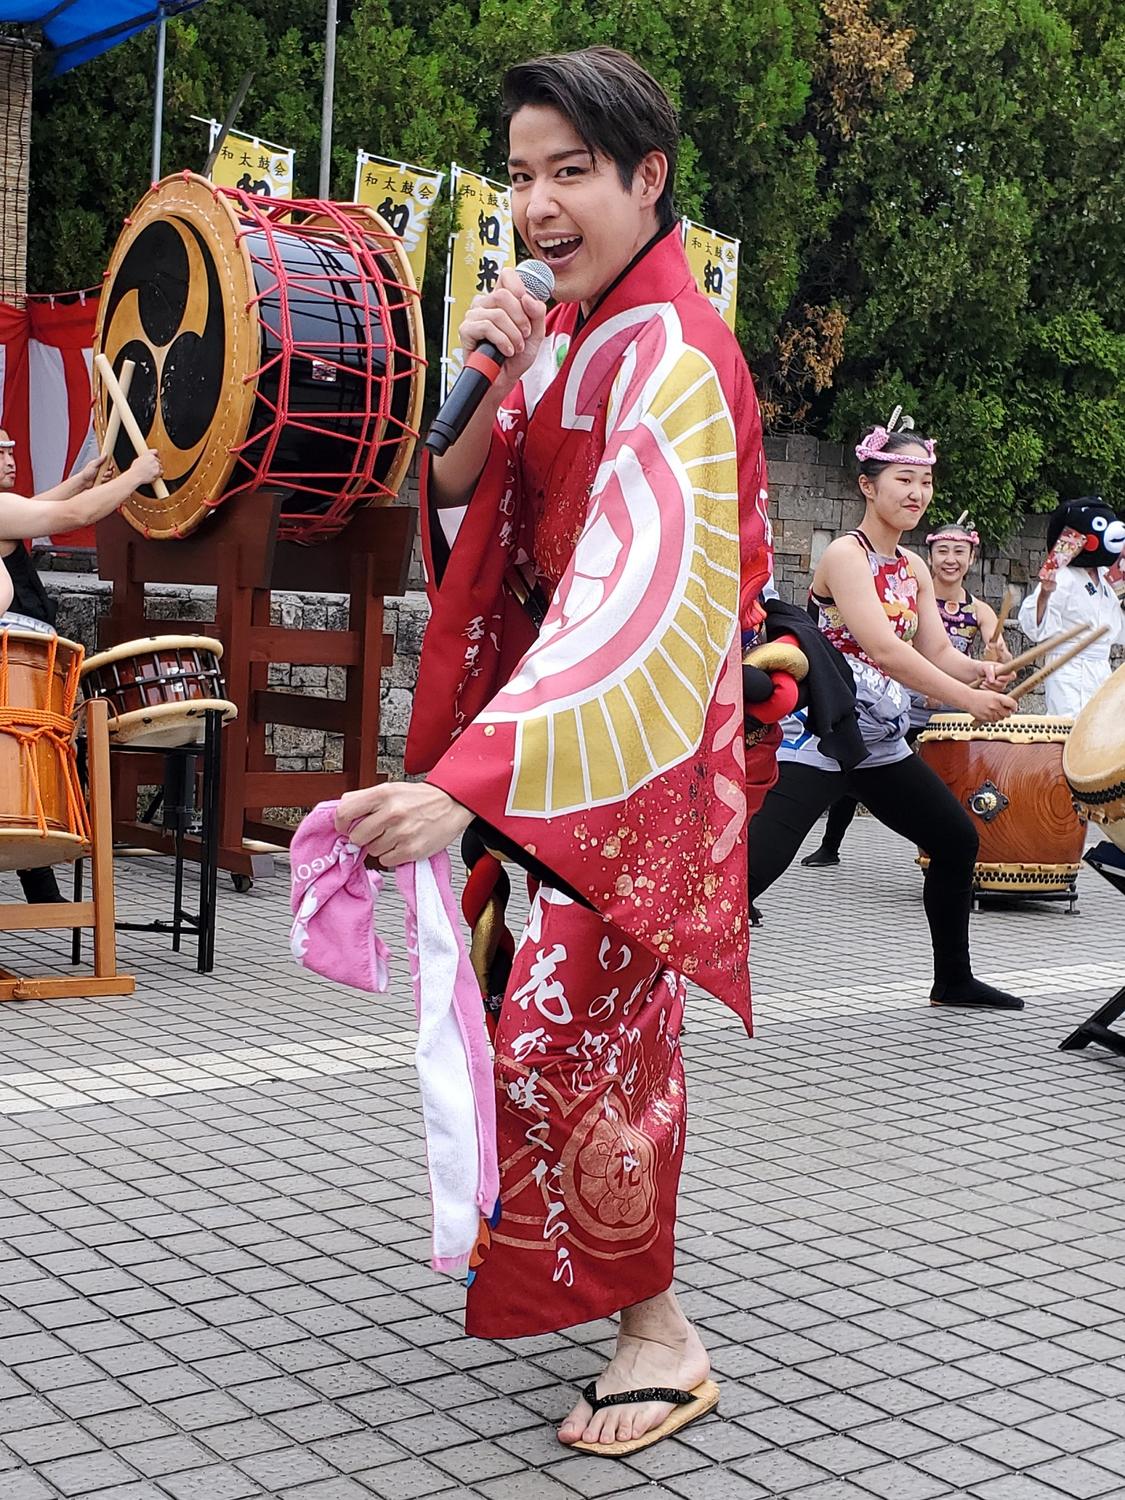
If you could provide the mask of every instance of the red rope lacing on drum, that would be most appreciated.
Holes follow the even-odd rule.
[[[19,746],[21,777],[31,793],[39,835],[45,837],[49,831],[41,790],[37,751],[43,744],[55,754],[67,796],[66,831],[90,842],[91,834],[86,805],[79,792],[73,752],[74,720],[69,714],[57,714],[49,710],[23,706],[10,707],[9,676],[9,633],[3,630],[0,634],[0,705],[0,731],[16,739]],[[61,699],[65,708],[74,704],[82,653],[78,651],[69,661]],[[45,680],[47,684],[45,697],[49,697],[56,666],[57,636],[49,637]]]
[[[259,407],[271,417],[231,451],[239,462],[231,486],[211,503],[218,504],[245,490],[274,487],[291,493],[281,514],[280,537],[310,543],[340,533],[356,506],[390,501],[395,496],[374,474],[382,453],[420,434],[392,410],[394,382],[411,380],[426,363],[422,353],[398,341],[394,317],[417,301],[418,292],[394,276],[387,250],[402,241],[389,230],[378,231],[372,217],[355,218],[341,205],[321,200],[271,200],[235,189],[215,188],[214,193],[232,201],[242,222],[239,240],[261,235],[267,254],[247,246],[260,288],[248,303],[278,342],[279,349],[246,379],[256,383]],[[294,346],[289,290],[359,311],[367,337],[363,345],[302,341],[299,353],[335,370],[339,381],[355,380],[360,372],[342,356],[363,351],[365,386],[362,402],[349,412],[294,413],[289,406]],[[351,449],[351,465],[335,471],[294,474],[274,468],[283,429],[327,435]],[[356,273],[287,267],[277,236],[289,233],[334,247],[353,260]],[[263,393],[259,379],[268,372],[278,374],[278,397],[271,402]],[[280,327],[269,321],[266,303],[275,299],[280,312]],[[377,374],[375,353],[383,354],[391,377]],[[354,296],[343,291],[345,281],[356,288]],[[314,214],[320,222],[311,226],[305,220]]]

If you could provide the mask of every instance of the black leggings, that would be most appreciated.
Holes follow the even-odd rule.
[[[860,804],[856,797],[848,795],[838,796],[829,808],[820,847],[827,852],[838,856],[844,838],[854,818]],[[912,746],[924,726],[916,726],[909,729],[905,737],[907,744]]]
[[[968,936],[974,866],[978,848],[978,835],[969,815],[948,788],[917,756],[911,755],[893,764],[846,772],[833,772],[793,762],[781,762],[778,780],[749,826],[749,892],[754,902],[789,866],[802,842],[823,811],[844,793],[863,803],[878,820],[931,856],[924,882],[924,904],[933,946],[935,984],[959,985],[971,976]]]

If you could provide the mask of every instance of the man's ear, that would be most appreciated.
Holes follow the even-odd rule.
[[[664,191],[668,176],[668,163],[665,154],[655,150],[646,154],[638,165],[636,174],[641,186],[640,203],[645,207],[655,207]]]

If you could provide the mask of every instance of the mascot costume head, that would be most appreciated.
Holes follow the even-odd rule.
[[[1071,559],[1071,565],[1086,568],[1108,567],[1118,561],[1125,546],[1125,525],[1099,496],[1087,496],[1063,503],[1057,508],[1048,521],[1046,538],[1048,549],[1053,548],[1064,528],[1074,529],[1085,537],[1085,547]]]

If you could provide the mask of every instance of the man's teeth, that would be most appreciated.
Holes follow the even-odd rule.
[[[541,239],[538,243],[539,248],[545,250],[555,249],[563,246],[574,245],[580,242],[580,236],[572,236],[548,239]]]

